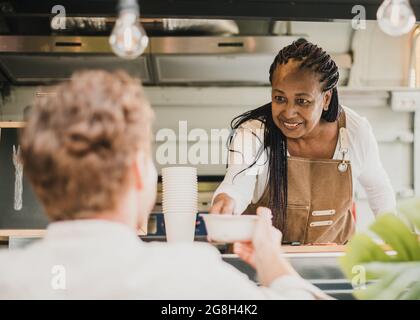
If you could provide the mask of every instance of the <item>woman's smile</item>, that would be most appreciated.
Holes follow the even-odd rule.
[[[293,137],[297,134],[294,134],[295,132],[300,131],[304,126],[305,121],[296,117],[288,119],[286,118],[281,116],[277,116],[275,122],[278,127],[285,135],[290,137],[293,136]]]
[[[286,129],[291,130],[296,130],[301,127],[301,125],[304,123],[300,121],[281,121],[281,122]]]

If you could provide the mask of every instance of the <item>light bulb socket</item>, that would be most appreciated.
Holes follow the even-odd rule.
[[[131,11],[139,15],[139,6],[137,0],[119,0],[117,7],[117,9],[119,12],[127,10],[127,11]]]

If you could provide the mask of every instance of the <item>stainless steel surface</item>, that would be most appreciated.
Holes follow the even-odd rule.
[[[196,54],[249,53],[276,53],[283,47],[298,39],[296,36],[261,36],[239,37],[215,37],[211,36],[207,37],[160,37],[152,38],[151,41],[152,53],[157,54]]]
[[[111,49],[108,42],[108,37],[98,36],[81,37],[75,36],[0,36],[0,52],[3,53],[112,53]]]
[[[267,71],[279,50],[298,38],[297,36],[191,36],[151,37],[148,48],[142,56],[133,60],[124,60],[117,57],[113,54],[109,45],[107,36],[0,36],[0,64],[8,79],[13,83],[23,84],[28,83],[42,83],[58,81],[69,78],[73,71],[81,69],[103,69],[107,70],[124,69],[133,75],[141,78],[144,83],[153,84],[189,84],[193,83],[208,84],[214,83],[223,84],[249,84],[268,85]],[[331,54],[342,72],[344,81],[352,63],[351,54]]]
[[[47,83],[69,79],[74,71],[88,69],[101,69],[110,71],[120,69],[125,70],[132,75],[141,78],[144,84],[151,81],[150,69],[146,57],[141,57],[134,61],[124,60],[112,55],[89,55],[85,56],[77,55],[68,55],[52,56],[35,54],[9,54],[0,55],[0,62],[2,69],[7,76],[13,83],[24,84],[30,84]]]
[[[180,31],[189,32],[193,33],[196,32],[207,34],[228,34],[230,35],[239,33],[239,29],[237,23],[232,20],[210,19],[173,19],[162,19],[162,26],[165,31],[174,32]]]
[[[98,69],[113,70],[120,69],[125,70],[134,76],[140,77],[145,84],[151,82],[151,74],[149,64],[145,55],[133,61],[129,61],[118,58],[113,54],[108,42],[108,37],[98,36],[0,36],[0,62],[2,69],[8,78],[14,83],[45,83],[64,80],[69,78],[74,71],[82,69]],[[146,53],[150,50],[150,46],[146,49]]]
[[[206,84],[217,83],[221,85],[244,84],[270,85],[267,73],[278,51],[298,38],[297,36],[251,36],[247,37],[239,36],[220,37],[214,36],[202,36],[198,37],[159,37],[151,38],[151,58],[156,82],[164,84],[185,84],[195,83]],[[334,57],[340,68],[348,70],[351,66],[351,58],[349,54],[341,54]],[[341,73],[345,75],[346,71]]]
[[[287,45],[299,38],[296,36],[251,36],[247,37],[233,36],[195,36],[177,37],[151,37],[148,48],[146,50],[145,54],[201,54],[244,53],[277,53],[282,47]],[[0,52],[5,53],[9,52],[28,53],[110,53],[112,52],[108,42],[108,37],[102,36],[0,36]]]
[[[286,256],[296,270],[303,278],[319,288],[329,295],[337,299],[354,299],[353,294],[352,296],[353,289],[350,282],[346,279],[339,266],[338,261],[338,257],[342,255],[341,253],[302,253],[300,254],[286,254]],[[224,261],[232,265],[242,272],[248,275],[251,280],[258,282],[255,270],[248,265],[233,254],[222,255]]]
[[[239,54],[265,54],[276,55],[281,48],[290,44],[300,36],[251,36],[247,37],[239,36],[220,37],[212,36],[202,36],[200,37],[159,37],[151,38],[151,48],[150,53],[158,55],[163,54]],[[352,61],[350,54],[340,54],[330,53],[340,68],[351,69]]]
[[[64,80],[69,78],[74,71],[84,69],[98,69],[113,70],[120,69],[125,70],[134,76],[140,77],[145,84],[151,82],[151,74],[149,64],[145,55],[133,61],[129,61],[118,58],[113,54],[108,42],[108,37],[98,36],[0,36],[0,62],[2,69],[7,77],[14,83],[45,83]],[[147,47],[146,53],[151,48]]]

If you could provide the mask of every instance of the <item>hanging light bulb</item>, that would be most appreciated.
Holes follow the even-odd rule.
[[[378,9],[377,14],[377,18],[379,26],[386,34],[393,36],[398,36],[402,35],[411,31],[416,21],[416,18],[409,2],[409,0],[385,0]]]
[[[114,53],[122,58],[133,59],[142,54],[145,50],[149,41],[145,31],[138,22],[139,12],[139,8],[137,0],[120,0],[118,5],[119,15],[109,39],[109,42]]]

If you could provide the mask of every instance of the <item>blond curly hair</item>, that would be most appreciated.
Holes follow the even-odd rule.
[[[20,141],[25,173],[29,178],[49,217],[54,221],[80,218],[93,212],[115,209],[130,183],[129,169],[139,149],[149,154],[151,147],[152,123],[154,115],[149,103],[144,94],[140,81],[121,71],[113,73],[99,70],[74,72],[70,80],[53,87],[52,94],[35,99],[27,124],[22,133]]]

